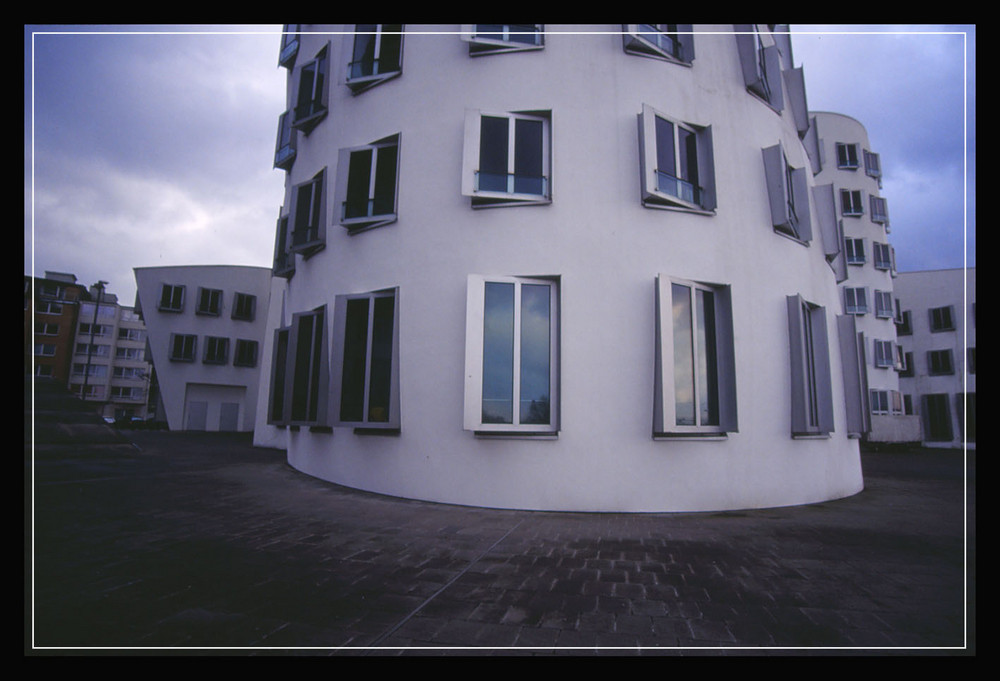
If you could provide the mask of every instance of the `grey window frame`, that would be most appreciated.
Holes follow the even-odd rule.
[[[273,276],[289,279],[295,274],[295,260],[294,253],[291,249],[291,224],[289,215],[281,215],[280,210],[276,225],[274,255],[272,267]]]
[[[784,108],[782,73],[779,48],[770,32],[761,30],[758,24],[735,24],[737,45],[746,89],[758,97],[779,114]]]
[[[344,40],[347,51],[343,62],[346,66],[345,82],[352,92],[356,95],[401,75],[402,71],[404,46],[404,28],[402,24],[391,25],[383,24],[357,24],[353,40]],[[358,39],[359,35],[374,35],[373,55],[371,61],[357,59]],[[398,33],[398,58],[395,64],[390,64],[386,69],[381,62],[385,59],[384,52],[387,37],[393,39]],[[356,63],[369,63],[375,67],[372,73],[355,74]]]
[[[399,390],[399,332],[400,308],[398,287],[363,293],[336,295],[332,332],[333,339],[330,374],[331,397],[330,406],[332,426],[351,427],[360,430],[398,431],[401,424]],[[368,301],[367,326],[365,336],[365,365],[362,369],[363,380],[362,401],[362,418],[358,420],[346,418],[342,409],[347,373],[345,369],[345,355],[347,347],[347,309],[351,301]],[[373,368],[373,348],[376,300],[389,298],[393,300],[393,309],[389,366],[389,391],[386,418],[382,420],[374,419],[370,411],[371,404],[369,399]]]
[[[848,265],[862,265],[866,264],[867,260],[865,249],[865,239],[849,237],[845,239],[845,251]]]
[[[791,295],[786,298],[788,315],[791,379],[791,434],[793,438],[816,436],[829,436],[834,430],[829,341],[825,308],[806,301],[799,295]]]
[[[859,151],[860,145],[856,143],[848,143],[836,142],[835,147],[837,162],[837,168],[843,170],[855,170],[860,167],[858,150]]]
[[[552,112],[538,110],[506,111],[466,109],[465,116],[463,159],[462,194],[471,198],[472,208],[483,208],[548,204],[552,202],[553,163],[552,158]],[[509,125],[508,150],[508,165],[509,191],[479,189],[479,182],[482,121],[483,117],[507,119]],[[543,192],[539,194],[514,191],[512,179],[517,165],[516,123],[518,119],[541,122],[542,134],[540,154],[542,163],[542,180]]]
[[[714,214],[717,204],[712,126],[680,121],[644,103],[638,116],[640,173],[642,206],[653,208],[677,209],[705,214]],[[697,182],[691,183],[678,177],[680,162],[680,130],[693,134],[697,167]],[[672,126],[673,167],[666,173],[658,167],[659,141],[657,135],[657,118]],[[672,192],[661,189],[659,178],[663,174],[677,182],[695,187],[697,192],[692,191],[692,201]]]
[[[197,335],[193,334],[189,334],[171,333],[169,337],[170,344],[169,349],[168,360],[175,362],[184,362],[193,363],[197,355]],[[178,348],[178,342],[182,344]]]
[[[881,169],[880,155],[863,148],[864,163],[866,175],[877,179],[881,181],[882,174]]]
[[[544,26],[540,24],[470,24],[462,26],[461,39],[468,44],[469,56],[473,57],[496,54],[540,50],[544,48]],[[532,35],[535,39],[530,42],[519,40],[511,40],[510,35]],[[498,27],[498,30],[488,30],[484,27]]]
[[[649,57],[684,66],[691,66],[695,56],[694,45],[694,38],[691,24],[624,24],[623,29],[623,48],[626,53],[642,57]]]
[[[954,310],[954,305],[947,305],[928,309],[929,327],[931,333],[935,333],[948,332],[956,330]]]
[[[842,217],[862,217],[864,213],[861,190],[855,190],[842,188],[840,191],[840,209]]]
[[[334,204],[339,223],[351,234],[393,223],[398,219],[398,209],[400,150],[401,135],[397,133],[378,140],[370,144],[339,149],[336,182],[334,193]],[[365,182],[367,210],[365,215],[347,217],[347,205],[350,198],[352,181],[356,179],[356,168],[352,168],[354,160],[365,154],[369,154],[368,173]],[[393,165],[391,183],[392,192],[391,211],[375,213],[376,204],[379,200],[380,181],[383,176],[381,165],[390,159]],[[387,149],[390,154],[382,154]]]
[[[794,168],[788,160],[783,143],[779,143],[762,150],[772,224],[774,231],[804,243],[812,241],[812,231],[809,198],[809,190],[806,167]]]
[[[293,165],[297,154],[297,130],[292,123],[293,112],[289,110],[282,113],[279,117],[275,148],[273,167],[289,171]]]
[[[300,42],[298,35],[301,28],[301,24],[284,24],[283,29],[278,61],[279,66],[291,69],[294,65],[298,53]]]
[[[885,319],[894,319],[894,314],[892,296],[892,292],[875,289],[874,292],[874,299],[875,317]]]
[[[258,362],[259,344],[257,340],[236,338],[233,355],[233,367],[256,367]]]
[[[295,86],[292,127],[308,136],[327,115],[329,111],[329,85],[330,81],[329,42],[317,52],[317,56],[296,69],[294,82]]]
[[[197,315],[218,317],[222,315],[223,300],[224,294],[222,289],[218,289],[206,287],[199,287],[198,292],[198,300],[195,312]]]
[[[287,421],[289,425],[323,427],[328,425],[329,352],[326,328],[327,323],[326,306],[321,306],[310,311],[293,314],[291,329],[286,386]],[[308,318],[308,334],[305,327]]]
[[[869,206],[871,221],[878,224],[887,225],[889,222],[887,199],[871,194],[869,197]]]
[[[844,310],[846,314],[857,315],[863,315],[870,312],[870,308],[867,301],[867,296],[868,288],[863,287],[844,287]],[[859,305],[858,292],[861,292],[863,300]]]
[[[205,336],[204,353],[202,359],[203,364],[220,365],[224,365],[228,364],[229,348],[229,340],[227,337],[215,336]]]
[[[308,180],[292,187],[291,206],[288,216],[290,242],[289,253],[298,253],[307,257],[324,248],[326,239],[327,205],[327,194],[326,181],[327,169],[325,167]]]
[[[891,340],[873,339],[873,365],[877,368],[887,369],[896,367],[896,354],[894,348],[894,344]]]
[[[186,286],[164,283],[161,287],[161,291],[157,308],[160,312],[179,313],[183,312],[184,308]],[[167,296],[168,288],[170,292],[169,301]]]
[[[238,292],[234,292],[231,314],[231,318],[235,320],[251,322],[255,320],[257,295],[236,291]]]

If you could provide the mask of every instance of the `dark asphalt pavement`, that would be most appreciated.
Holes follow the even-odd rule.
[[[156,654],[449,655],[637,655],[975,655],[975,453],[923,449],[863,454],[866,489],[852,498],[800,507],[717,513],[657,514],[585,514],[490,510],[402,500],[347,489],[306,476],[288,466],[283,452],[251,447],[249,435],[116,431],[97,424],[39,417],[32,442],[26,410],[25,483],[25,651],[27,655],[152,653]]]

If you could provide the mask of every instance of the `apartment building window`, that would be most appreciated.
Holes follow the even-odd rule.
[[[325,168],[309,180],[292,188],[292,205],[289,217],[289,223],[291,227],[291,251],[309,255],[322,248],[325,244],[326,208],[326,194],[325,190],[326,170]]]
[[[327,416],[328,356],[325,345],[325,305],[311,311],[294,314],[291,326],[277,329],[275,333],[274,357],[269,408],[269,423],[277,425],[327,426]]]
[[[930,329],[932,333],[950,331],[956,330],[953,319],[953,306],[936,307],[929,310],[930,324]]]
[[[913,352],[905,352],[900,348],[902,358],[899,364],[899,376],[903,378],[911,378],[915,376],[914,365],[914,356]]]
[[[158,307],[159,311],[178,313],[183,311],[185,290],[185,286],[179,285],[163,284]]]
[[[274,158],[273,167],[288,170],[293,166],[297,153],[297,140],[296,131],[292,124],[292,112],[286,111],[279,116],[278,127]]]
[[[255,317],[256,307],[256,296],[251,294],[236,292],[234,295],[234,301],[231,315],[232,319],[243,321],[253,321]]]
[[[141,329],[131,328],[119,328],[118,333],[118,341],[125,341],[140,342],[145,340],[146,336],[145,331]]]
[[[881,179],[881,167],[879,154],[865,150],[864,149],[863,154],[866,174],[874,178]]]
[[[862,192],[859,190],[854,190],[840,189],[841,203],[841,215],[847,217],[857,217],[864,214],[862,202]]]
[[[299,48],[299,36],[300,24],[284,24],[278,62],[281,67],[290,68],[294,65]]]
[[[57,351],[57,347],[55,344],[39,343],[34,344],[34,355],[42,357],[54,357]]]
[[[347,85],[356,94],[382,83],[389,79],[401,74],[402,64],[402,24],[357,24],[354,38],[352,55],[348,65]]]
[[[853,170],[859,168],[858,145],[853,143],[836,143],[837,165],[838,169],[844,169]]]
[[[329,82],[329,45],[325,45],[318,53],[316,57],[300,67],[295,81],[296,87],[292,126],[307,135],[324,119],[328,112]]]
[[[80,334],[83,335],[97,337],[107,337],[111,335],[111,326],[99,324],[81,323],[79,330]]]
[[[73,376],[83,376],[85,375],[90,378],[99,378],[103,379],[107,377],[108,373],[108,366],[100,364],[90,364],[89,366],[85,363],[74,363],[72,369]]]
[[[897,336],[907,336],[912,335],[912,314],[910,310],[903,310],[898,314],[897,329]]]
[[[954,375],[954,369],[953,354],[951,349],[945,349],[943,350],[932,350],[927,352],[928,375]]]
[[[115,366],[113,369],[113,377],[123,379],[143,379],[146,377],[146,373],[145,369],[137,367],[129,367]]]
[[[921,396],[921,413],[923,418],[924,432],[924,438],[929,441],[952,441],[953,433],[949,396],[945,394],[926,394]]]
[[[133,387],[115,386],[111,386],[111,395],[112,399],[119,399],[132,401],[137,400],[141,400],[143,396],[141,390]]]
[[[291,247],[290,221],[288,215],[279,215],[276,225],[275,248],[272,269],[273,276],[289,279],[294,275],[295,267],[295,262]]]
[[[397,218],[397,182],[400,142],[400,135],[396,134],[363,146],[341,149],[339,153],[335,205],[339,207],[339,223],[352,232],[373,228],[394,222]]]
[[[846,255],[848,264],[855,265],[862,265],[866,263],[866,258],[864,240],[860,238],[845,238],[845,245]]]
[[[40,314],[59,315],[63,314],[63,305],[60,303],[48,301],[40,301],[35,306],[35,312]]]
[[[779,144],[763,149],[763,158],[773,227],[777,232],[782,233],[804,242],[810,241],[812,237],[808,195],[807,171],[805,167],[793,168],[786,156],[783,145]]]
[[[198,304],[196,308],[196,314],[211,316],[219,316],[221,313],[223,290],[199,287],[198,296]]]
[[[487,278],[473,275],[469,277],[467,306],[465,428],[480,433],[542,435],[554,435],[559,429],[558,406],[559,365],[558,352],[559,286],[556,279],[509,277]]]
[[[331,379],[334,425],[384,429],[398,429],[400,425],[399,402],[399,389],[398,290],[392,289],[369,293],[337,296],[333,328],[333,349]]]
[[[64,286],[49,282],[38,282],[36,285],[36,290],[39,296],[44,297],[60,299],[64,299],[66,290]]]
[[[144,350],[140,348],[132,348],[120,347],[116,349],[115,357],[118,359],[122,359],[138,361],[143,361]]]
[[[75,349],[75,354],[80,355],[89,355],[93,357],[106,358],[110,357],[110,352],[111,346],[106,344],[99,344],[77,343]]]
[[[793,437],[815,435],[826,435],[833,431],[832,385],[830,368],[829,343],[825,308],[805,301],[801,296],[795,295],[787,298],[790,345],[791,383],[791,432]]]
[[[913,403],[912,395],[908,394],[902,394],[903,404],[903,413],[906,415],[915,415]]]
[[[473,208],[549,203],[551,199],[551,112],[531,111],[493,113],[469,109],[466,114],[463,166],[463,195],[471,197]]]
[[[887,200],[881,197],[870,195],[869,197],[871,220],[876,223],[886,225],[888,224],[888,215]]]
[[[36,325],[35,333],[39,335],[53,336],[58,335],[59,329],[59,325],[54,323],[41,323]]]
[[[783,94],[779,48],[770,33],[761,29],[758,25],[742,25],[736,24],[737,45],[745,83],[748,90],[761,98],[779,113],[783,108]]]
[[[694,436],[717,435],[737,430],[731,300],[729,287],[669,278],[661,276],[657,278],[653,436]]]
[[[874,340],[874,363],[877,368],[891,368],[895,367],[895,359],[893,345],[893,341],[883,340]]]
[[[872,389],[870,392],[870,401],[871,413],[885,415],[890,413],[889,391]]]
[[[75,393],[83,399],[103,399],[105,392],[105,385],[81,385],[76,388]]]
[[[237,339],[235,343],[233,365],[237,367],[255,367],[257,364],[258,348],[258,342],[254,340],[241,339]]]
[[[205,339],[205,347],[203,363],[223,365],[228,363],[228,352],[229,342],[228,338],[223,337],[207,336]]]
[[[54,375],[53,370],[53,366],[50,364],[36,364],[35,369],[34,376],[42,378],[47,377],[51,377]]]
[[[875,304],[875,311],[876,317],[888,319],[893,318],[893,303],[891,291],[881,291],[877,290],[874,292]]]
[[[712,211],[716,208],[715,180],[711,126],[701,126],[675,120],[645,104],[639,116],[640,170],[642,180],[642,204],[648,207],[662,207]]]
[[[694,58],[694,44],[691,24],[628,24],[623,27],[624,52],[639,56],[656,58],[673,63],[690,65]]]
[[[863,287],[844,287],[845,299],[845,313],[850,314],[863,315],[869,311],[867,300],[867,289]]]
[[[169,359],[172,361],[193,362],[195,359],[195,354],[197,343],[197,336],[192,334],[171,334],[170,339],[170,350]]]
[[[474,24],[463,28],[462,39],[468,43],[470,56],[475,56],[520,51],[542,49],[544,45],[544,38],[543,27],[538,24]]]
[[[874,255],[874,264],[877,269],[884,270],[892,270],[892,256],[891,247],[887,244],[875,242],[873,245]]]

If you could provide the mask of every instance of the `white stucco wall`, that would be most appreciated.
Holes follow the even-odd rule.
[[[693,68],[625,54],[619,34],[574,35],[550,26],[544,50],[469,58],[467,45],[455,35],[405,35],[402,76],[354,97],[343,83],[342,49],[332,49],[330,115],[307,137],[298,139],[298,156],[286,182],[286,211],[292,186],[324,168],[336,172],[336,150],[401,133],[397,223],[354,235],[329,222],[325,250],[307,259],[299,258],[282,300],[281,324],[290,323],[292,313],[333,304],[335,295],[399,286],[401,427],[398,435],[372,436],[341,428],[318,432],[303,428],[286,430],[289,464],[309,474],[352,487],[398,496],[478,506],[600,511],[691,511],[800,504],[847,496],[863,489],[857,441],[847,437],[835,318],[840,311],[838,290],[815,231],[812,248],[773,232],[760,150],[782,141],[794,166],[809,165],[788,108],[781,116],[745,90],[732,35],[698,35]],[[554,275],[560,280],[560,431],[557,439],[485,439],[463,429],[466,287],[468,274]],[[654,282],[658,274],[731,286],[739,431],[712,442],[652,439],[654,342]],[[552,204],[473,210],[461,192],[464,109],[552,110]],[[645,103],[680,120],[713,125],[718,210],[714,216],[645,208],[640,203],[637,115]],[[825,307],[830,337],[835,431],[830,438],[794,439],[790,436],[789,341],[786,296],[796,294]],[[299,54],[305,60],[335,36],[304,35]],[[270,350],[265,349],[262,376],[270,375]]]

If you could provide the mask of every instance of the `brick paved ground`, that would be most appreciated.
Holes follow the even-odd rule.
[[[966,501],[962,452],[924,450],[865,454],[866,490],[852,498],[804,507],[703,514],[590,514],[519,512],[438,505],[365,494],[313,479],[290,468],[279,451],[252,449],[246,436],[152,432],[128,433],[137,446],[92,432],[87,437],[53,438],[26,452],[26,651],[39,654],[139,648],[146,650],[209,648],[249,654],[549,654],[861,654],[975,654],[975,455],[970,455]]]

